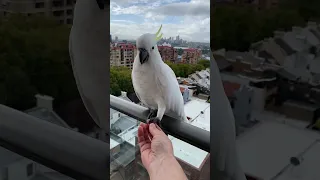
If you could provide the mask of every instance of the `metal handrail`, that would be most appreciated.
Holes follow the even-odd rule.
[[[0,146],[27,158],[75,179],[105,180],[110,178],[109,170],[110,162],[110,146],[106,143],[77,132],[71,130],[39,119],[24,113],[2,105],[0,105]]]
[[[197,127],[182,121],[173,118],[165,115],[161,121],[161,125],[164,131],[169,134],[192,145],[197,147],[207,152],[210,152],[210,132]],[[110,95],[110,107],[120,112],[129,116],[142,122],[146,122],[149,113],[149,109],[139,105],[125,100],[112,95]]]
[[[45,166],[75,179],[84,179],[101,180],[108,179],[110,175],[108,171],[110,166],[110,149],[109,144],[60,126],[42,120],[22,112],[0,104],[0,146]],[[164,116],[161,122],[164,131],[169,134],[201,149],[205,151],[209,152],[210,148],[210,133],[197,127],[179,120],[166,116]],[[149,113],[148,109],[141,106],[111,95],[110,98],[110,106],[116,110],[140,121],[145,122]]]

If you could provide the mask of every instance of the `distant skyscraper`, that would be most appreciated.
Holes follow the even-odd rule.
[[[112,35],[110,33],[110,42],[112,42]]]
[[[115,36],[115,42],[118,42],[118,38],[119,37]]]

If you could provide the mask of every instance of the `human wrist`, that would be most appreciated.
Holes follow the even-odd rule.
[[[168,155],[160,159],[152,163],[150,166],[150,170],[149,168],[148,172],[151,180],[165,179],[170,180],[170,179],[175,180],[181,180],[179,179],[185,180],[186,178],[184,172],[179,163],[173,155]]]

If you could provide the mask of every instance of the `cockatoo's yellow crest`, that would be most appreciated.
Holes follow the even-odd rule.
[[[158,31],[156,32],[155,37],[156,41],[159,41],[162,37],[163,33],[161,33],[160,37],[159,34],[162,28],[162,23]]]

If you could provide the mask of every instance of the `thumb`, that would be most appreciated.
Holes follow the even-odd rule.
[[[152,122],[149,126],[149,132],[150,132],[152,136],[159,135],[160,135],[164,134],[160,127],[157,126],[153,123]]]

